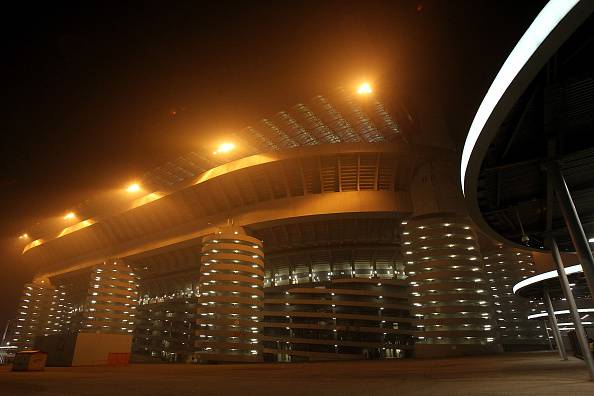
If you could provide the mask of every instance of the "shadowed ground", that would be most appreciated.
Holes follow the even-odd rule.
[[[594,395],[594,382],[590,382],[583,361],[573,358],[563,363],[555,353],[542,353],[522,353],[480,357],[387,361],[334,362],[290,364],[217,365],[192,365],[138,364],[127,366],[109,367],[48,368],[43,372],[11,372],[9,367],[0,367],[0,395],[24,396],[29,395],[57,396],[100,395],[118,396],[187,395],[318,395],[322,396],[341,395],[437,395],[441,396],[458,395],[472,396],[477,395]]]

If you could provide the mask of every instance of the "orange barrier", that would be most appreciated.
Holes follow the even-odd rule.
[[[125,365],[129,364],[130,357],[130,353],[108,353],[107,364],[111,366],[116,365]]]

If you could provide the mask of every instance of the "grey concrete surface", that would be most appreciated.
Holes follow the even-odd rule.
[[[491,356],[442,359],[416,359],[393,361],[330,362],[318,363],[233,365],[191,365],[139,364],[116,367],[47,368],[45,372],[11,372],[9,367],[0,367],[0,395],[21,396],[33,395],[46,396],[84,396],[223,395],[317,395],[322,396],[379,395],[466,395],[530,395],[547,396],[594,395],[594,383],[590,382],[583,361],[573,358],[563,363],[555,353],[522,353]]]

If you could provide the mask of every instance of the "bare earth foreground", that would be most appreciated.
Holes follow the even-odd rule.
[[[317,395],[322,396],[341,395],[463,395],[467,396],[482,395],[594,395],[594,382],[590,382],[583,362],[574,358],[562,363],[555,353],[520,353],[483,357],[388,361],[332,362],[292,364],[218,365],[187,365],[143,364],[115,367],[48,368],[43,372],[11,372],[9,367],[0,367],[0,395],[23,396],[29,395],[60,396],[94,395],[125,396],[180,395]]]

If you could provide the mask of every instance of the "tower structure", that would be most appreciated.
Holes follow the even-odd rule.
[[[411,313],[417,318],[418,338],[415,350],[417,356],[468,354],[483,353],[498,350],[493,320],[491,298],[476,237],[468,221],[463,217],[445,214],[432,214],[412,218],[404,223],[402,240],[408,278],[411,288]]]
[[[80,331],[85,332],[118,334],[122,333],[127,334],[132,333],[138,304],[137,280],[134,272],[124,261],[110,260],[94,266],[91,275],[90,283],[81,318]]]
[[[501,338],[501,344],[505,350],[543,349],[548,346],[546,331],[542,322],[527,319],[529,315],[540,311],[536,301],[523,298],[513,294],[513,286],[522,280],[532,276],[536,273],[531,253],[517,249],[506,247],[502,245],[487,244],[483,249],[483,260],[491,294],[493,299],[496,328]]]
[[[56,287],[50,284],[48,279],[39,278],[30,283],[25,284],[17,312],[16,324],[13,333],[12,345],[16,346],[21,350],[33,348],[36,337],[51,334],[55,323],[56,312],[58,303],[58,295]]]
[[[240,227],[227,226],[203,239],[199,291],[200,289],[196,335],[197,356],[200,361],[217,361],[257,362],[262,360],[262,351],[260,343],[260,336],[264,290],[264,257],[261,241],[246,234],[245,230]]]

